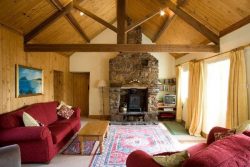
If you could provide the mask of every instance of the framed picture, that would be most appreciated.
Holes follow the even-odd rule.
[[[16,95],[17,97],[21,97],[30,96],[39,95],[43,94],[43,71],[40,69],[33,68],[20,65],[16,65]]]

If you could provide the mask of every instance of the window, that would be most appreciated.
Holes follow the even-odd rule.
[[[182,70],[181,73],[181,84],[182,82],[181,87],[181,97],[182,103],[185,103],[187,99],[188,95],[188,89],[189,83],[188,85],[189,81],[189,74],[188,70]]]
[[[189,80],[189,66],[190,65],[186,64],[182,66],[181,75],[181,95],[182,109],[183,107],[182,113],[182,117],[183,121],[186,121],[187,115],[187,100],[188,96]]]
[[[225,127],[226,125],[227,100],[228,90],[228,84],[230,68],[230,61],[228,58],[224,59],[215,61],[208,61],[204,63],[204,79],[205,77],[204,86],[204,107],[203,126],[202,131],[208,134],[212,127],[217,126]]]

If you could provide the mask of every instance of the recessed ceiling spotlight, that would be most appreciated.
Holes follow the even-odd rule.
[[[164,16],[165,15],[165,11],[161,10],[160,13],[161,16]]]
[[[85,14],[82,12],[80,12],[80,16],[83,16]]]

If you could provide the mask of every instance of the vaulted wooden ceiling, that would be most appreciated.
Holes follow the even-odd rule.
[[[173,9],[168,5],[168,0],[127,0],[126,14],[134,22],[142,20],[146,17],[153,15],[149,19],[141,24],[143,32],[145,35],[158,44],[206,44],[211,42],[211,40],[192,26],[180,13],[176,14],[173,12],[183,12],[187,14],[203,25],[213,34],[218,36],[222,36],[250,22],[250,0],[172,0],[173,4],[177,5],[177,8]],[[81,17],[79,9],[73,8],[68,14],[64,15],[35,35],[29,43],[63,44],[81,44],[86,43],[95,37],[107,28],[89,16],[86,12],[95,15],[111,25],[116,21],[116,0],[78,0],[74,3],[79,3],[79,8],[85,10],[85,14]],[[59,13],[69,6],[72,0],[0,0],[0,23],[19,32],[25,36],[35,28],[50,17]],[[154,13],[163,9],[167,14],[163,16]],[[181,56],[180,54],[171,54],[177,58]]]

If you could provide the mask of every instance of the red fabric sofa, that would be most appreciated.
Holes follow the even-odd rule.
[[[58,117],[56,107],[58,106],[58,102],[47,102],[45,103],[38,103],[19,109],[15,111],[0,115],[0,146],[4,146],[13,144],[17,144],[20,146],[22,163],[49,163],[50,161],[67,142],[80,128],[80,108],[73,108],[74,112],[70,119],[66,119]],[[23,112],[30,114],[33,118],[44,124],[46,126],[34,127],[24,127],[22,116]]]
[[[229,130],[224,128],[218,127],[214,127],[210,132],[208,136],[207,143],[203,143],[193,146],[188,149],[190,156],[182,165],[184,167],[245,167],[250,166],[250,132],[245,132],[242,134],[238,134],[226,137],[220,140],[214,141],[214,132],[221,132]],[[152,158],[152,156],[141,150],[136,150],[129,155],[126,162],[127,167],[162,167],[155,162]],[[159,155],[169,155],[173,153],[162,153]]]

